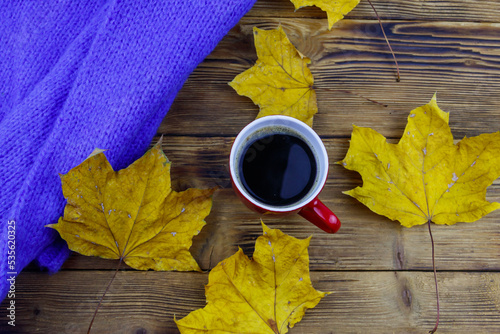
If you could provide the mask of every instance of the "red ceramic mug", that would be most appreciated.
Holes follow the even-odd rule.
[[[277,115],[259,118],[250,123],[238,134],[231,149],[229,166],[233,188],[244,204],[251,209],[260,213],[285,214],[297,213],[327,233],[334,233],[339,230],[341,223],[334,213],[319,200],[318,196],[327,181],[329,163],[327,152],[319,136],[306,124],[292,117]],[[282,173],[278,166],[287,166]],[[282,156],[282,152],[289,152],[290,155]]]

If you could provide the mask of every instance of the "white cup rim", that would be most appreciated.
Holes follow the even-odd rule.
[[[313,129],[303,122],[290,116],[276,115],[272,115],[259,118],[250,123],[242,129],[235,139],[232,146],[230,156],[230,174],[234,184],[239,192],[252,204],[267,211],[274,212],[292,212],[300,209],[315,199],[321,191],[327,179],[329,163],[326,149],[321,139]],[[299,201],[286,206],[275,206],[264,203],[255,198],[246,190],[238,176],[238,162],[243,150],[248,142],[253,139],[252,135],[263,129],[274,126],[279,126],[289,128],[293,134],[294,132],[311,147],[317,163],[317,176],[314,184],[311,190]]]

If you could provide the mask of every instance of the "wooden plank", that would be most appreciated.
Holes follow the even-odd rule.
[[[431,272],[312,272],[311,276],[315,289],[334,292],[322,300],[316,308],[308,311],[303,320],[289,333],[425,333],[434,326],[436,307],[433,276]],[[192,311],[205,306],[204,287],[208,280],[208,275],[203,273],[182,273],[125,271],[119,272],[104,300],[93,326],[93,333],[178,333],[173,318],[182,318]],[[112,271],[65,271],[54,275],[27,273],[21,274],[16,283],[16,327],[9,327],[5,319],[8,299],[0,306],[0,331],[12,333],[85,333],[99,299],[113,273]],[[491,333],[500,332],[500,273],[479,273],[443,272],[438,275],[439,286],[441,293],[441,316],[440,333]]]
[[[500,117],[500,101],[497,97],[500,84],[500,24],[472,23],[422,22],[395,21],[385,23],[386,31],[400,62],[402,82],[395,82],[395,68],[392,58],[375,21],[343,20],[338,28],[329,32],[326,28],[326,23],[312,19],[261,19],[246,18],[224,39],[214,51],[192,74],[180,92],[158,131],[165,134],[178,135],[233,136],[257,115],[258,109],[248,98],[239,96],[227,85],[236,75],[252,66],[256,58],[253,46],[252,27],[272,28],[281,24],[297,48],[312,59],[311,67],[317,89],[319,112],[315,119],[314,128],[320,135],[328,137],[349,137],[352,129],[352,124],[374,127],[388,137],[398,138],[403,131],[408,114],[415,108],[427,103],[436,91],[439,104],[443,110],[451,112],[450,122],[454,134],[457,138],[498,131],[498,123],[491,120]]]
[[[173,136],[163,138],[163,149],[172,163],[172,184],[174,189],[179,191],[192,187],[206,188],[214,186],[223,187],[214,196],[214,202],[211,214],[207,218],[207,225],[195,239],[191,251],[203,269],[213,268],[217,263],[230,256],[241,246],[250,255],[253,251],[254,240],[262,233],[260,219],[273,228],[278,228],[295,237],[305,238],[314,233],[311,243],[311,269],[316,270],[406,270],[432,269],[430,240],[426,226],[419,226],[409,229],[374,213],[356,200],[341,193],[362,184],[359,175],[333,163],[342,159],[347,151],[348,143],[345,139],[324,139],[330,159],[330,176],[320,197],[339,217],[344,224],[336,235],[325,234],[297,215],[282,217],[261,216],[248,210],[238,199],[231,188],[227,165],[230,148],[233,138],[223,137],[202,138]],[[440,270],[500,270],[500,232],[497,222],[500,216],[500,212],[495,212],[472,224],[459,223],[453,226],[432,226],[436,247],[436,264]],[[116,262],[76,256],[64,265],[66,269],[87,269],[116,268]],[[500,202],[500,179],[489,189],[488,200]]]
[[[421,0],[413,1],[397,1],[371,0],[381,18],[385,20],[390,19],[417,20],[442,21],[462,22],[466,21],[487,22],[499,22],[500,18],[500,1],[496,0],[487,0],[479,2],[468,0],[432,1]],[[292,3],[288,0],[267,0],[265,1],[257,1],[252,9],[246,16],[263,18],[267,17],[298,18],[310,18],[314,17],[326,20],[326,14],[318,8],[313,6],[308,7],[304,7],[299,10],[295,11]],[[347,15],[347,19],[372,19],[376,18],[372,8],[367,1],[361,1],[356,8]]]

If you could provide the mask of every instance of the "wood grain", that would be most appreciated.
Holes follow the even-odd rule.
[[[431,0],[396,1],[376,0],[371,0],[381,18],[385,20],[392,19],[415,20],[443,21],[454,22],[474,21],[479,22],[499,22],[500,18],[500,1],[496,0],[484,0],[480,2],[467,0],[451,0],[447,1]],[[308,18],[315,18],[326,20],[326,14],[318,8],[313,6],[305,7],[295,11],[292,3],[288,0],[268,0],[264,1],[257,1],[252,9],[247,15],[247,17],[257,17]],[[345,17],[348,19],[375,19],[376,17],[368,1],[362,1]]]
[[[274,28],[281,24],[292,42],[301,52],[312,59],[311,69],[315,78],[315,86],[317,90],[319,112],[315,118],[313,127],[320,135],[328,137],[349,137],[354,123],[359,126],[371,126],[391,138],[400,138],[410,111],[428,102],[436,92],[441,109],[451,112],[450,122],[453,133],[458,138],[477,135],[483,132],[494,132],[499,131],[500,101],[497,97],[500,88],[500,25],[480,23],[420,22],[397,21],[384,23],[388,37],[399,60],[402,80],[398,84],[395,80],[395,69],[393,61],[376,21],[342,20],[336,30],[328,31],[325,22],[312,19],[245,18],[222,41],[210,56],[192,73],[157,132],[175,135],[218,136],[234,135],[257,115],[259,109],[248,98],[239,96],[227,85],[235,76],[253,65],[256,59],[255,51],[253,46],[252,27]]]
[[[388,272],[312,272],[311,277],[314,287],[321,291],[332,291],[331,295],[324,298],[315,309],[308,310],[305,317],[290,333],[318,334],[331,333],[425,333],[433,327],[435,318],[435,299],[432,273],[422,272]],[[205,305],[204,286],[208,281],[208,275],[200,273],[178,273],[125,271],[118,274],[103,302],[93,326],[93,333],[178,333],[173,320],[174,316],[179,319]],[[4,321],[0,322],[0,331],[7,333],[85,333],[102,292],[112,275],[112,271],[97,271],[65,271],[52,276],[28,273],[18,279],[18,301],[16,305],[16,327],[9,327]],[[499,307],[500,303],[500,273],[445,272],[439,275],[442,307],[440,333],[500,333]],[[0,306],[0,317],[6,318],[6,302]]]

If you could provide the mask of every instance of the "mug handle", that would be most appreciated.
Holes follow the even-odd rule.
[[[324,231],[328,233],[336,233],[340,229],[341,223],[337,216],[326,206],[316,197],[315,199],[303,207],[298,213],[300,215]]]

